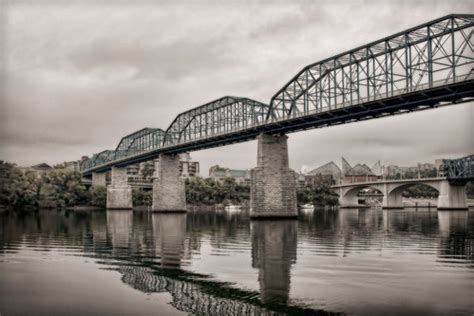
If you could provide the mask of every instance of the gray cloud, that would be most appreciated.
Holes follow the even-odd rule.
[[[305,65],[434,18],[454,12],[469,12],[473,9],[471,1],[417,1],[334,1],[328,4],[321,1],[275,2],[219,1],[175,3],[171,2],[72,1],[46,0],[39,5],[28,1],[3,2],[0,11],[0,43],[3,53],[0,62],[1,90],[0,103],[0,158],[30,164],[42,161],[53,163],[72,159],[108,148],[114,148],[122,136],[146,126],[166,128],[180,112],[225,95],[242,95],[268,103],[273,94]],[[372,163],[381,158],[386,163],[406,164],[448,156],[470,153],[473,147],[471,122],[474,117],[471,103],[407,115],[299,133],[290,136],[290,155],[293,168],[298,169],[305,165],[312,166],[345,156],[351,161]],[[201,161],[205,175],[209,166],[215,163],[244,168],[255,165],[256,143],[250,143],[197,152],[192,155]]]

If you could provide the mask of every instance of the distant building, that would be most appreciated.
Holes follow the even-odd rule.
[[[80,161],[71,161],[67,162],[64,162],[64,168],[68,170],[73,171],[79,172],[80,170]]]
[[[131,164],[126,167],[127,171],[127,175],[130,177],[138,177],[141,175],[139,174],[140,168],[140,164]]]
[[[30,172],[35,174],[38,175],[48,174],[49,172],[53,170],[53,167],[45,163],[41,163],[30,167],[25,167],[19,168],[25,173]]]
[[[150,180],[153,176],[155,167],[154,166],[154,160],[143,162],[138,164],[134,164],[127,166],[127,173],[128,177],[137,180]],[[194,177],[199,175],[200,168],[199,162],[191,160],[191,157],[189,153],[180,154],[180,172],[181,176],[185,178]]]
[[[402,167],[397,165],[390,165],[385,168],[384,172],[384,176],[390,179],[408,178],[427,177],[436,177],[439,169],[439,165],[441,160],[436,160],[435,164],[427,163],[418,163],[417,166]]]
[[[342,158],[343,172],[343,176],[342,181],[343,183],[366,182],[371,181],[375,181],[382,177],[380,173],[380,175],[376,175],[371,168],[364,164],[357,163],[353,168],[344,158]]]
[[[200,171],[200,166],[199,162],[195,161],[192,161],[191,157],[189,153],[185,153],[180,155],[181,162],[180,163],[180,172],[182,176],[186,178],[198,176]]]
[[[242,184],[250,185],[251,181],[251,177],[250,170],[246,169],[247,170],[242,170],[232,169],[221,167],[218,165],[214,165],[209,170],[209,178],[210,178],[217,182],[223,182],[225,178],[234,178],[237,183]]]
[[[305,177],[306,183],[312,185],[327,184],[331,185],[341,182],[348,183],[355,182],[374,181],[381,178],[383,174],[383,168],[379,161],[371,168],[364,164],[359,163],[352,167],[345,158],[342,158],[341,164],[342,168],[332,161],[308,172]]]

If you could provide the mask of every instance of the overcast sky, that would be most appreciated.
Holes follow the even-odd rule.
[[[44,162],[52,164],[72,160],[106,149],[114,149],[122,136],[144,127],[159,127],[165,130],[178,113],[226,95],[244,96],[268,103],[272,95],[305,65],[450,13],[474,13],[474,1],[398,1],[259,1],[186,1],[62,1],[0,1],[0,159],[28,165]],[[474,107],[469,103],[380,119],[291,134],[289,140],[291,168],[314,167],[334,159],[339,164],[343,155],[352,164],[359,162],[371,165],[380,159],[383,164],[410,165],[439,158],[456,157],[474,153]],[[207,175],[209,166],[218,164],[234,168],[250,168],[256,164],[256,142],[242,144],[191,153],[194,160],[201,161],[202,175]]]

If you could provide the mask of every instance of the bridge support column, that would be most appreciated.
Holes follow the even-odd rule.
[[[132,195],[132,191],[131,187],[128,183],[127,170],[125,167],[112,167],[111,176],[111,185],[107,189],[107,209],[133,209]]]
[[[185,185],[184,180],[180,175],[180,155],[174,155],[160,154],[158,160],[155,160],[155,177],[153,181],[153,196],[152,211],[159,212],[186,212],[186,206]]]
[[[389,184],[385,184],[383,185],[382,194],[383,192],[382,207],[384,209],[402,209],[404,208],[403,199],[403,195],[402,197],[403,190],[395,190],[397,189],[391,190],[391,189]]]
[[[340,187],[338,192],[339,196],[338,200],[339,202],[339,207],[342,208],[358,208],[363,207],[363,205],[359,205],[357,193],[359,192],[356,190],[352,190],[345,188]]]
[[[93,172],[92,175],[92,187],[106,187],[106,174],[104,171],[103,173]]]
[[[440,182],[439,188],[439,192],[437,208],[441,210],[468,210],[466,191],[464,185],[453,185],[447,180]]]
[[[264,134],[257,136],[258,144],[257,167],[252,170],[251,177],[251,206],[250,217],[255,218],[288,217],[297,217],[296,186],[296,181],[294,173],[289,168],[289,163],[287,141],[287,135],[275,136]]]

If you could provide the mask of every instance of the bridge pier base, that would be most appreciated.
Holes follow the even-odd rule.
[[[92,187],[106,187],[106,173],[104,172],[100,173],[98,172],[93,172],[92,175]]]
[[[339,188],[339,193],[338,191],[339,197],[338,199],[339,203],[339,207],[342,208],[360,208],[365,206],[359,204],[358,201],[358,197],[356,193],[352,194],[346,194],[347,190],[343,188]]]
[[[132,192],[132,187],[128,184],[127,169],[124,167],[112,167],[111,176],[111,185],[107,189],[107,198],[106,205],[107,209],[133,209]]]
[[[155,177],[153,181],[153,194],[152,211],[157,212],[186,212],[186,206],[185,185],[184,180],[180,175],[180,155],[174,155],[160,154],[158,159],[155,162]]]
[[[250,218],[297,218],[296,188],[296,181],[294,173],[289,168],[289,163],[287,141],[287,135],[275,136],[264,134],[260,134],[257,138],[258,144],[257,167],[251,170],[251,203]]]
[[[440,210],[468,210],[467,197],[465,189],[465,185],[453,185],[447,180],[440,182],[439,186],[439,190],[438,203],[437,208]]]
[[[382,206],[383,209],[402,209],[404,208],[402,190],[393,189],[389,184],[383,184],[382,193],[383,193]]]

